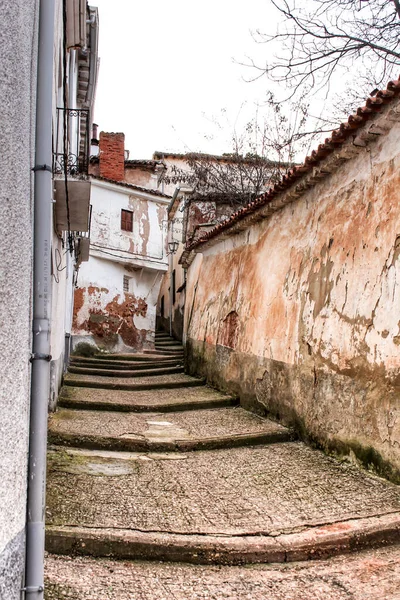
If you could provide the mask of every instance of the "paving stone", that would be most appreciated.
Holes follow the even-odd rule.
[[[181,460],[150,459],[144,455],[142,459],[120,461],[117,454],[114,459],[97,456],[95,452],[79,459],[67,452],[56,452],[49,455],[48,502],[48,523],[56,525],[66,524],[93,527],[122,528],[156,532],[237,535],[252,534],[277,535],[308,527],[400,511],[400,489],[347,463],[337,461],[298,442],[267,446],[192,453],[180,455]]]
[[[276,423],[248,412],[240,408],[218,408],[220,409],[169,413],[168,418],[161,413],[149,413],[145,414],[97,411],[82,411],[61,409],[49,418],[49,443],[89,448],[113,448],[117,450],[143,451],[152,449],[181,450],[227,447],[258,443],[274,443],[280,441],[288,441],[291,437],[290,431]]]
[[[400,547],[396,546],[322,561],[284,565],[255,565],[232,567],[220,567],[180,564],[115,561],[83,557],[73,558],[61,556],[47,555],[45,567],[45,600],[249,600],[400,600]]]
[[[109,390],[81,387],[64,386],[59,397],[59,406],[77,408],[94,408],[98,410],[147,411],[166,411],[187,410],[191,408],[224,406],[238,404],[237,400],[204,385],[203,386],[172,389],[158,389],[156,393],[152,390]]]

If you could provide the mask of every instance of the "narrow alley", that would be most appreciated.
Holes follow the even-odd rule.
[[[345,461],[340,462],[296,440],[292,431],[264,417],[244,410],[235,399],[206,386],[202,380],[183,374],[183,348],[165,334],[157,334],[155,350],[135,355],[98,355],[91,358],[73,357],[59,401],[59,410],[50,417],[48,458],[46,600],[113,600],[210,599],[333,600],[348,599],[379,600],[400,598],[399,548],[400,514],[400,488]]]

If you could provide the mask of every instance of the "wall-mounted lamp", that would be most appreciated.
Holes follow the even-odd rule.
[[[168,254],[175,254],[178,248],[179,244],[179,242],[177,241],[170,241],[172,242],[168,242]]]

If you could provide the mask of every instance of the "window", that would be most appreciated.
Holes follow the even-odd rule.
[[[130,289],[130,279],[128,276],[124,275],[123,278],[123,291],[129,293]]]
[[[131,211],[126,210],[122,209],[121,212],[121,229],[127,231],[133,231],[133,212]]]

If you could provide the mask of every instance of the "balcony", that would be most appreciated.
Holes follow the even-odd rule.
[[[57,108],[57,115],[53,157],[53,173],[56,175],[64,175],[81,178],[87,178],[88,174],[90,143],[90,113],[89,109],[71,109]]]

